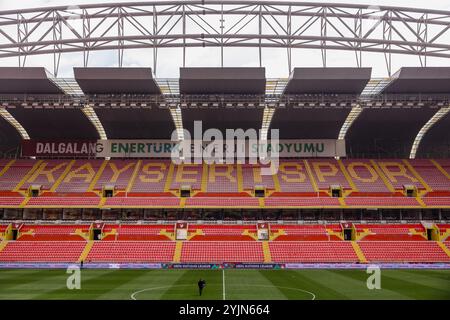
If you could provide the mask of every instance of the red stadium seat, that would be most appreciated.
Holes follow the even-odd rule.
[[[0,262],[76,262],[79,258],[86,245],[86,241],[10,241],[2,251],[0,251]]]

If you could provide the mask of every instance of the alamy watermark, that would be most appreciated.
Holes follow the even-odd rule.
[[[184,138],[179,141],[179,132],[174,130],[171,137],[172,141],[177,142],[177,147],[172,149],[171,154],[172,161],[176,164],[202,164],[203,162],[207,164],[261,164],[261,175],[273,175],[277,173],[279,165],[279,150],[273,146],[279,146],[279,129],[270,129],[270,140],[262,134],[262,130],[258,130],[251,128],[246,130],[240,129],[226,129],[224,136],[221,130],[214,128],[209,128],[203,132],[202,121],[194,121],[194,134],[192,138],[190,131],[184,129],[183,134]]]
[[[372,290],[376,289],[377,290],[381,289],[381,270],[379,266],[377,265],[369,265],[366,270],[366,273],[371,275],[367,279],[366,283],[368,290]]]
[[[66,271],[67,275],[68,273],[69,275],[66,281],[66,285],[67,289],[72,290],[77,289],[75,290],[80,290],[81,288],[81,270],[79,266],[77,265],[69,265]]]

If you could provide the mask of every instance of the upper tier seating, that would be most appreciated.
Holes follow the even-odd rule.
[[[29,199],[26,206],[45,207],[95,207],[99,205],[101,199],[98,197],[82,197],[74,196],[58,197],[45,196],[41,197],[34,197]]]
[[[280,206],[291,207],[338,207],[340,204],[338,198],[324,197],[270,197],[265,199],[265,207],[276,207]]]
[[[450,206],[450,197],[425,197],[424,196],[423,201],[427,206],[440,206],[438,207],[446,206]]]
[[[0,253],[0,262],[76,262],[79,258],[86,244],[86,241],[9,241],[5,248]]]
[[[186,207],[259,207],[263,204],[267,207],[341,207],[345,205],[351,207],[422,207],[421,201],[403,196],[404,185],[414,185],[421,191],[420,195],[427,206],[437,207],[450,206],[450,167],[448,159],[429,160],[420,159],[410,160],[394,159],[360,160],[346,159],[342,160],[328,159],[280,159],[278,172],[273,175],[261,175],[261,166],[248,164],[238,165],[215,165],[197,164],[175,165],[168,159],[120,160],[26,160],[0,160],[0,207],[19,207],[24,201],[24,196],[30,185],[41,185],[43,193],[40,197],[30,199],[25,205],[31,207],[97,207],[101,205],[115,207],[180,207],[182,203],[175,195],[181,186],[189,185],[195,194],[186,200]],[[115,185],[116,197],[107,199],[105,203],[101,203],[100,192],[105,185]],[[340,185],[344,190],[344,201],[328,196],[330,185]],[[250,194],[256,186],[264,186],[268,192],[268,197],[261,201]]]
[[[186,199],[186,206],[191,207],[220,207],[224,206],[241,208],[244,207],[259,207],[259,203],[257,198],[247,197],[227,197],[194,197]]]
[[[374,164],[369,160],[364,160],[360,159],[356,160],[343,159],[342,161],[354,184],[358,191],[364,191],[373,193],[386,192],[391,192],[387,186],[378,172]]]
[[[316,263],[323,262],[321,263],[336,262],[359,262],[358,258],[350,242],[338,241],[301,241],[297,242],[293,241],[288,241],[278,242],[277,241],[269,243],[272,260],[274,262],[299,262]]]
[[[110,198],[106,198],[105,204],[106,206],[117,207],[123,206],[126,207],[162,207],[179,206],[180,202],[180,199],[176,197],[114,197]]]
[[[102,165],[103,160],[76,160],[69,172],[64,178],[55,191],[59,193],[81,193],[85,192],[90,191],[89,188],[96,174]]]
[[[435,241],[431,241],[361,241],[358,243],[367,260],[371,262],[450,262],[450,258],[446,254],[438,245]]]
[[[0,159],[0,172],[6,170],[0,177],[0,190],[5,191],[9,191],[13,190],[16,186],[32,169],[36,162],[35,160],[12,160]]]
[[[172,262],[175,249],[175,242],[167,241],[96,241],[88,254],[86,261],[89,262],[111,262],[115,263],[126,262],[138,262],[142,263],[157,262]]]
[[[330,185],[340,185],[344,189],[351,189],[350,183],[349,183],[339,165],[338,161],[333,159],[309,159],[308,162],[314,176],[316,182],[319,189],[324,190],[328,190]]]
[[[194,241],[192,242],[184,242],[182,247],[181,262],[199,262],[212,263],[235,262],[249,262],[262,263],[264,260],[264,256],[261,242],[252,241]]]
[[[13,197],[0,197],[0,208],[5,207],[19,207],[24,200],[25,198],[23,197],[19,197],[15,196]]]
[[[450,191],[450,179],[444,175],[440,169],[447,173],[450,177],[450,166],[446,165],[445,161],[436,160],[433,164],[433,161],[428,159],[418,159],[414,160],[409,160],[416,171],[426,182],[434,191]]]

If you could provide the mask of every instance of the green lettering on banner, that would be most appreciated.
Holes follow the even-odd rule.
[[[158,148],[154,147],[154,152],[157,153],[161,153],[162,151],[162,145],[163,144],[159,143],[157,144]]]
[[[139,143],[138,146],[138,151],[136,152],[141,153],[145,153],[145,144],[143,143]]]
[[[315,152],[314,149],[314,144],[312,143],[307,143],[309,144],[305,144],[304,147],[304,151],[305,153],[309,152],[313,153]]]
[[[301,153],[302,151],[302,144],[300,143],[295,143],[294,146],[294,151],[297,153]]]
[[[318,143],[317,142],[316,147],[317,152],[321,153],[324,152],[324,143]]]
[[[112,143],[111,148],[111,153],[117,153],[117,143]]]
[[[129,153],[129,148],[128,144],[119,143],[119,147],[118,149],[119,153]]]
[[[255,154],[257,153],[258,149],[258,144],[252,144],[252,153]]]

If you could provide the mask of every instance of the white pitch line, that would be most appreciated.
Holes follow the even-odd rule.
[[[224,269],[222,269],[223,273],[223,300],[226,300],[226,296],[225,285],[225,273]]]

